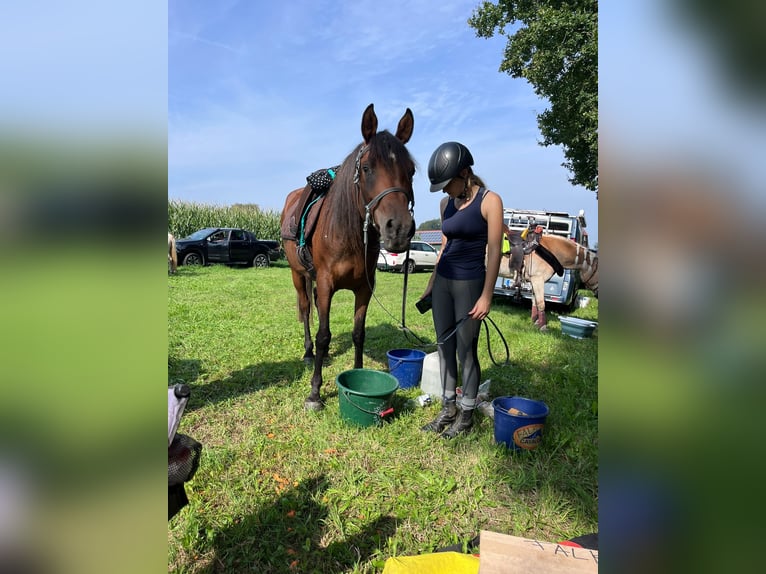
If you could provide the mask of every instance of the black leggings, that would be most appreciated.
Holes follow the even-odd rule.
[[[469,410],[475,407],[481,373],[477,351],[481,322],[473,319],[465,319],[454,334],[446,338],[453,330],[458,322],[466,316],[480,296],[484,285],[484,277],[470,280],[457,280],[447,279],[437,274],[432,289],[432,314],[437,338],[442,388],[442,397],[445,402],[455,400],[458,377],[458,359],[462,370],[463,408]]]

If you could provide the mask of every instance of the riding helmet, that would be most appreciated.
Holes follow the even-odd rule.
[[[441,144],[433,153],[429,161],[428,170],[428,176],[431,183],[430,190],[432,192],[440,191],[455,177],[465,168],[474,164],[473,159],[470,152],[467,147],[458,142],[451,141]]]

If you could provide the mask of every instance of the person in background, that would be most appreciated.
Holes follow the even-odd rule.
[[[443,191],[446,195],[440,205],[442,228],[442,246],[436,265],[421,299],[431,295],[433,320],[437,338],[442,387],[442,410],[434,420],[421,429],[440,433],[442,437],[449,438],[471,431],[481,375],[478,357],[478,344],[481,322],[489,313],[500,263],[503,229],[503,203],[499,195],[487,189],[483,181],[472,171],[473,157],[465,145],[452,141],[441,144],[433,153],[429,161],[428,172],[431,192]],[[462,373],[463,397],[459,414],[456,403],[456,392],[458,377],[458,359]]]

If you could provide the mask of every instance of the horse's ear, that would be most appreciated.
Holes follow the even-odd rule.
[[[377,133],[378,121],[377,117],[374,111],[374,106],[372,103],[365,109],[362,120],[361,129],[365,144],[369,143],[372,137]]]
[[[410,140],[414,126],[414,119],[412,111],[408,108],[407,108],[405,113],[399,122],[396,134],[396,136],[404,145]]]

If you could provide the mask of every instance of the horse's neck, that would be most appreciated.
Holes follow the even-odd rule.
[[[592,264],[592,259],[589,250],[580,244],[563,238],[556,237],[555,239],[551,238],[551,241],[544,241],[545,245],[557,257],[564,268],[575,269],[588,269]]]
[[[325,199],[323,228],[323,234],[332,239],[333,243],[340,245],[345,245],[356,248],[363,243],[363,230],[364,220],[361,214],[361,207],[355,203],[353,196],[342,197],[341,193],[348,193],[350,190],[332,189]],[[368,242],[374,233],[371,220],[368,226]],[[347,212],[342,219],[334,215],[342,212]]]
[[[578,243],[575,243],[576,247],[577,260],[581,269],[589,268],[592,266],[593,260],[592,256],[588,249]]]
[[[572,266],[573,268],[581,270],[590,270],[594,264],[594,258],[587,248],[578,243],[574,243],[574,254]]]

